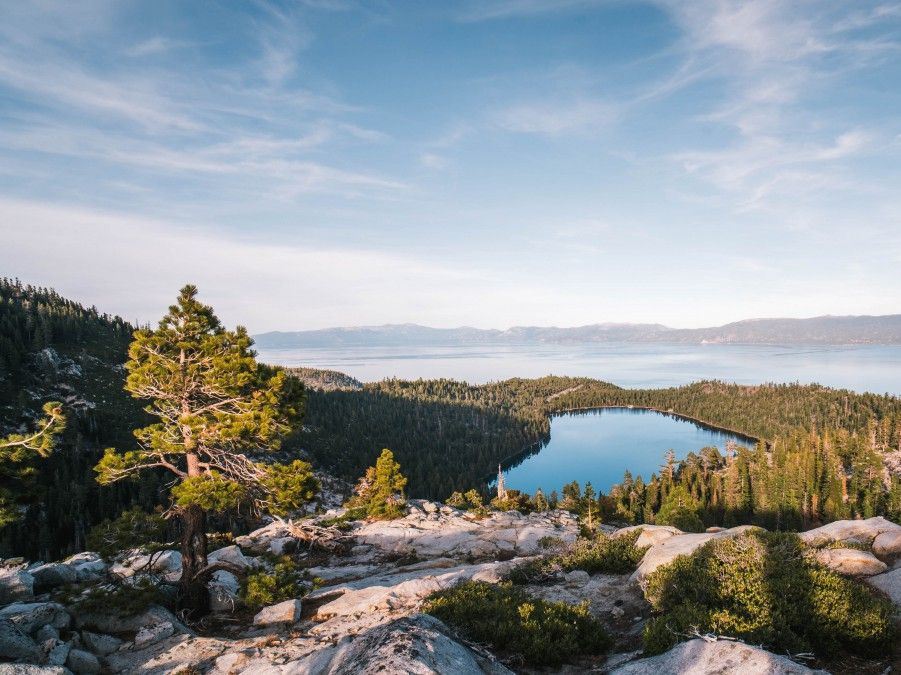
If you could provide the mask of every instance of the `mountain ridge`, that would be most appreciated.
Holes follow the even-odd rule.
[[[806,318],[752,318],[712,327],[678,329],[655,323],[625,323],[605,322],[572,327],[515,326],[504,330],[467,327],[449,328],[435,328],[412,323],[330,328],[302,331],[270,331],[254,336],[258,347],[273,349],[330,346],[450,346],[466,344],[542,343],[561,344],[584,344],[612,342],[710,344],[819,344],[824,345],[901,344],[901,314],[885,315],[828,315]]]

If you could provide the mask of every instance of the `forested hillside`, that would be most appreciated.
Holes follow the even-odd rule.
[[[901,477],[886,470],[901,461],[901,400],[894,397],[862,394],[816,386],[788,385],[737,386],[713,381],[660,390],[633,390],[586,378],[547,377],[538,379],[516,379],[479,386],[446,380],[408,382],[391,380],[366,385],[362,391],[310,392],[306,431],[295,438],[317,461],[349,479],[361,473],[381,447],[391,447],[410,478],[410,494],[444,499],[451,491],[483,487],[498,465],[518,453],[536,450],[550,431],[548,415],[559,411],[606,406],[632,405],[672,412],[761,439],[760,445],[737,449],[733,458],[708,451],[671,465],[670,474],[645,482],[630,477],[606,499],[608,515],[630,522],[654,521],[672,487],[681,484],[690,492],[706,524],[758,522],[769,527],[793,528],[837,518],[897,513],[901,508]]]
[[[727,457],[706,452],[672,464],[669,473],[646,483],[630,477],[600,504],[609,516],[628,521],[655,520],[674,486],[684,486],[705,523],[761,522],[773,528],[840,518],[901,511],[901,399],[798,384],[741,386],[711,381],[675,388],[638,391],[587,378],[551,377],[509,380],[477,386],[451,380],[359,382],[338,372],[301,368],[290,370],[308,385],[305,422],[283,446],[283,455],[309,454],[315,465],[353,482],[373,463],[382,448],[391,448],[409,479],[407,490],[412,497],[445,498],[453,492],[484,487],[499,463],[538,449],[550,432],[549,415],[561,411],[604,406],[633,405],[673,412],[765,441]],[[0,284],[0,431],[14,431],[33,421],[45,400],[63,400],[70,422],[55,454],[35,464],[36,475],[21,521],[0,531],[0,556],[11,552],[50,559],[81,548],[89,527],[135,503],[148,510],[168,499],[162,476],[150,472],[137,482],[98,487],[93,469],[104,447],[133,448],[132,430],[148,422],[140,402],[125,394],[123,364],[133,329],[128,323],[65,299],[53,291],[4,280]]]
[[[28,500],[23,505],[23,519],[0,530],[0,555],[10,552],[51,559],[82,545],[86,531],[102,518],[114,516],[137,499],[146,509],[160,502],[159,486],[152,480],[139,484],[100,488],[94,480],[93,467],[105,446],[134,443],[130,431],[145,418],[140,404],[123,391],[124,372],[121,368],[134,327],[119,317],[110,316],[61,297],[56,291],[21,284],[18,280],[0,279],[0,433],[17,430],[36,419],[44,402],[55,399],[64,403],[68,424],[54,454],[35,463],[37,471],[28,488]]]

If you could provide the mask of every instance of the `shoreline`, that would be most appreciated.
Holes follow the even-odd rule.
[[[554,415],[567,414],[574,414],[611,409],[636,410],[653,412],[687,421],[710,430],[728,433],[751,441],[755,444],[762,441],[769,447],[769,442],[765,440],[737,430],[714,424],[698,418],[668,410],[663,410],[652,407],[623,404],[617,405],[610,404],[603,405],[564,409],[553,411],[548,414],[549,421]],[[516,458],[521,457],[525,460],[530,454],[538,454],[550,438],[550,432],[547,439],[543,438],[527,445],[517,452],[500,459],[499,463],[504,471],[509,470],[510,465]],[[491,486],[492,482],[496,480],[496,476],[486,478],[486,485]],[[537,449],[535,453],[529,452],[533,449]]]
[[[676,412],[672,410],[664,410],[654,407],[623,404],[618,405],[612,404],[604,405],[575,408],[561,409],[555,411],[548,416],[551,417],[556,414],[587,412],[594,410],[615,409],[641,410],[654,412],[685,420],[707,428],[711,430],[729,433],[757,443],[762,441],[769,445],[768,441],[741,431],[712,423],[702,419],[693,417],[689,415]]]

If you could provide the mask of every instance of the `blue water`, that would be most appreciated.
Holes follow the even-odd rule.
[[[533,494],[539,486],[547,494],[574,480],[583,485],[589,480],[596,489],[607,493],[613,484],[620,482],[626,468],[635,476],[641,475],[646,481],[655,472],[659,474],[666,450],[673,449],[678,460],[684,458],[687,453],[708,446],[716,446],[723,452],[729,440],[746,446],[754,442],[746,438],[699,425],[684,419],[652,411],[623,408],[607,409],[557,415],[551,418],[551,435],[549,443],[536,454],[527,457],[515,466],[505,467],[505,482],[507,487]]]
[[[306,366],[338,370],[364,381],[376,381],[387,377],[416,378],[451,378],[476,384],[514,377],[538,377],[550,374],[599,378],[625,387],[650,388],[682,385],[703,379],[716,379],[743,384],[778,382],[816,383],[838,388],[901,395],[901,346],[860,345],[855,346],[692,345],[615,343],[580,345],[489,345],[385,347],[356,347],[260,350],[260,358],[269,363],[292,366]]]

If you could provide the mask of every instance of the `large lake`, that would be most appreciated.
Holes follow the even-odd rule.
[[[620,482],[626,469],[646,480],[662,466],[666,450],[673,449],[677,458],[684,458],[687,453],[708,446],[715,446],[723,450],[730,439],[740,445],[751,445],[753,440],[700,425],[685,419],[648,410],[621,408],[608,408],[599,410],[556,415],[551,418],[551,439],[541,450],[505,467],[505,486],[533,494],[539,486],[547,495],[552,490],[560,491],[563,485],[577,479],[582,487],[588,480],[598,490],[608,493],[612,484]]]
[[[701,345],[640,344],[605,343],[586,345],[478,345],[436,347],[352,347],[333,349],[313,348],[298,350],[260,350],[261,359],[270,363],[294,366],[298,365],[338,370],[364,381],[374,381],[389,377],[409,379],[445,377],[477,383],[516,377],[538,377],[550,374],[593,377],[627,387],[649,388],[681,385],[703,379],[716,379],[743,384],[782,382],[820,383],[827,386],[879,393],[901,394],[901,346],[836,346]]]

